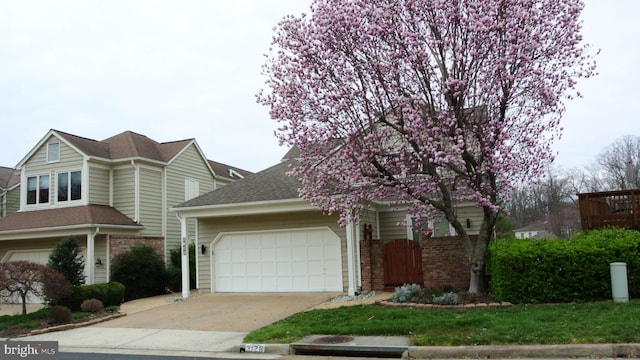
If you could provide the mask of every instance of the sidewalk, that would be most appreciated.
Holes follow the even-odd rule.
[[[19,341],[58,341],[60,350],[67,352],[85,352],[172,355],[205,357],[250,358],[255,359],[296,358],[294,346],[287,344],[244,344],[243,339],[250,330],[241,331],[196,330],[181,328],[159,328],[167,323],[166,319],[170,319],[174,311],[182,311],[186,308],[193,309],[194,313],[190,321],[195,323],[199,312],[203,309],[202,301],[221,299],[227,302],[233,301],[224,296],[208,298],[204,295],[194,294],[194,297],[203,297],[190,303],[189,299],[182,302],[173,295],[168,295],[147,299],[141,299],[123,304],[121,310],[129,316],[92,326],[13,339]],[[417,359],[436,358],[444,359],[462,358],[640,358],[640,344],[555,345],[501,346],[465,346],[461,347],[447,346],[419,347],[408,346],[410,340],[406,337],[404,356]],[[345,302],[332,302],[317,296],[302,299],[303,305],[314,304],[298,311],[321,308],[321,309],[375,302],[386,299],[391,295],[387,293],[361,300]],[[143,318],[156,318],[160,323],[155,324],[142,322],[148,327],[119,326],[135,318],[134,313]],[[345,349],[351,347],[356,351],[360,343],[367,343],[371,347],[368,336],[338,345]],[[381,347],[391,344],[397,345],[397,337],[387,339],[378,337],[373,343]],[[267,303],[269,297],[258,297],[257,300],[267,302],[263,304],[265,308],[284,301],[280,296],[272,295],[272,303]],[[251,308],[251,313],[244,313],[244,317],[255,320],[257,309]],[[233,329],[233,324],[224,323],[224,329]],[[314,355],[305,355],[304,359],[313,360]],[[290,295],[294,300],[301,301],[296,295]],[[262,326],[258,323],[253,323],[257,328]],[[253,304],[249,302],[245,306],[249,307]],[[268,313],[266,317],[271,321]]]

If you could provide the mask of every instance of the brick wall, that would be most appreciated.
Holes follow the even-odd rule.
[[[366,291],[375,290],[382,290],[384,286],[383,256],[382,255],[382,241],[378,240],[362,240],[360,246],[361,252],[362,290]]]
[[[142,244],[154,248],[158,254],[160,254],[164,259],[164,237],[154,237],[130,235],[110,235],[109,245],[110,257],[111,261],[116,256],[130,250],[135,245]]]
[[[424,287],[437,288],[448,286],[456,288],[465,289],[469,287],[469,261],[461,239],[457,237],[438,237],[423,240],[421,244],[422,248],[422,255]],[[361,254],[362,286],[363,291],[377,290],[381,292],[384,288],[384,274],[382,248],[382,240],[367,240],[363,239],[360,243]],[[472,237],[472,241],[476,241],[477,237]]]

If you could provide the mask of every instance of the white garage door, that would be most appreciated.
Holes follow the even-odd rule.
[[[18,251],[12,252],[9,256],[7,261],[13,261],[24,260],[37,263],[39,264],[46,265],[48,261],[49,256],[52,250],[38,250],[36,251]]]
[[[48,261],[49,256],[52,250],[37,250],[31,251],[27,250],[25,251],[14,251],[7,254],[6,261],[15,261],[24,260],[41,264],[46,265]],[[45,298],[42,298],[29,294],[26,300],[27,303],[43,303]],[[17,296],[11,298],[7,298],[4,300],[8,303],[20,303],[23,301]]]
[[[215,287],[216,292],[306,292],[343,291],[342,272],[342,260],[340,248],[340,240],[329,228],[258,232],[225,234],[216,242],[213,256]]]

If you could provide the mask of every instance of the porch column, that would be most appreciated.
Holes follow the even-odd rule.
[[[348,296],[355,296],[355,266],[354,262],[355,258],[355,243],[354,245],[355,237],[355,232],[354,225],[353,221],[349,221],[346,227],[347,253],[347,257],[348,265],[347,263],[348,273]]]
[[[98,230],[94,231],[96,232],[91,232],[87,233],[86,237],[87,247],[87,258],[85,262],[86,275],[87,279],[86,280],[86,284],[89,285],[94,284],[95,280],[95,237]]]
[[[189,254],[187,240],[187,219],[179,215],[178,215],[181,225],[181,250],[182,252],[181,257],[182,293],[182,298],[186,299],[190,297],[189,270]]]

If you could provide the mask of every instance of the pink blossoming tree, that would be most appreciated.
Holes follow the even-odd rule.
[[[389,201],[397,206],[405,206],[418,218],[440,215],[448,221],[462,240],[470,261],[470,292],[481,292],[485,253],[496,221],[512,185],[541,175],[545,164],[552,160],[551,144],[562,133],[559,125],[564,109],[563,101],[579,95],[574,86],[577,79],[594,75],[595,66],[587,46],[581,43],[579,16],[583,7],[581,0],[313,0],[309,15],[287,16],[276,27],[272,48],[263,69],[268,89],[258,93],[258,101],[270,108],[271,117],[280,123],[276,134],[282,144],[299,147],[300,161],[291,173],[302,181],[300,195],[326,212],[341,213],[341,222],[357,221],[359,212],[375,201]],[[482,209],[483,219],[477,241],[471,241],[464,219],[458,219],[456,206],[469,200]]]

